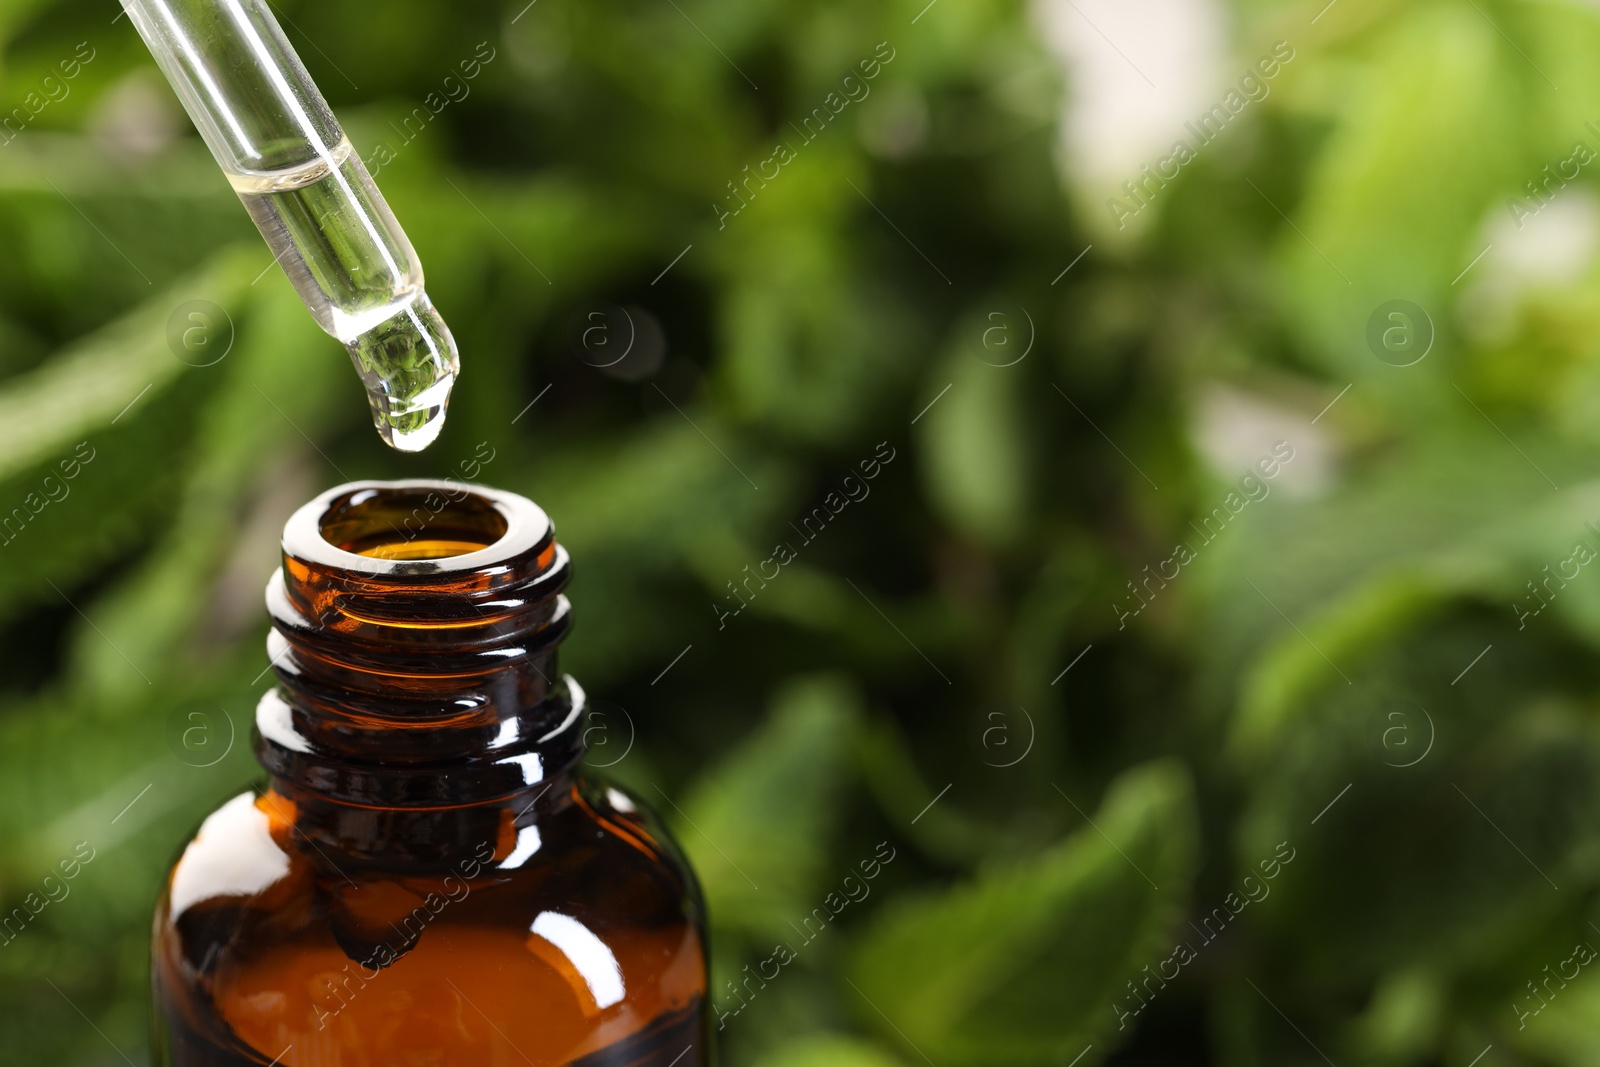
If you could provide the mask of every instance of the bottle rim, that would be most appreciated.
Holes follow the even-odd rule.
[[[483,486],[440,479],[409,479],[388,481],[371,480],[348,483],[329,489],[298,509],[285,524],[282,540],[283,555],[312,565],[374,577],[459,576],[539,552],[553,537],[553,525],[543,509],[522,495]],[[364,545],[371,551],[386,544],[400,544],[431,532],[467,533],[482,546],[469,551],[417,558],[390,558],[352,550],[345,546]],[[394,524],[398,514],[406,530]]]

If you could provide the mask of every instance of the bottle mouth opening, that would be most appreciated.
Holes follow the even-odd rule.
[[[525,497],[485,487],[445,481],[411,480],[353,483],[329,490],[297,511],[284,528],[283,547],[286,562],[298,560],[325,572],[404,580],[432,576],[441,579],[475,573],[493,574],[489,584],[497,585],[539,573],[554,562],[553,530],[545,513]]]
[[[340,550],[373,559],[411,561],[455,558],[492,547],[507,535],[510,524],[492,501],[465,488],[395,486],[387,488],[365,488],[335,501],[319,520],[318,528],[323,539]]]

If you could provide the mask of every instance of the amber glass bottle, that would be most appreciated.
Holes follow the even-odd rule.
[[[300,509],[284,528],[282,569],[268,583],[269,651],[279,683],[257,706],[255,753],[269,775],[263,790],[243,792],[210,815],[176,861],[155,914],[152,949],[155,1061],[176,1067],[279,1064],[285,1067],[555,1067],[687,1067],[709,1064],[706,945],[701,900],[686,862],[640,801],[582,771],[584,699],[579,685],[556,670],[556,646],[569,628],[568,560],[542,510],[518,495],[449,483],[408,481],[343,485]]]

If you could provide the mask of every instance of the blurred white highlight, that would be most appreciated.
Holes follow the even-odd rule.
[[[1251,468],[1259,457],[1270,454],[1276,441],[1288,441],[1295,450],[1294,463],[1284,466],[1276,482],[1288,497],[1318,497],[1330,487],[1335,471],[1337,456],[1333,443],[1320,426],[1309,424],[1309,416],[1300,410],[1280,404],[1268,398],[1214,382],[1200,388],[1193,420],[1193,442],[1217,477],[1230,481]]]
[[[1120,193],[1120,183],[1140,173],[1140,166],[1168,153],[1195,111],[1208,105],[1227,79],[1228,59],[1225,10],[1220,0],[1034,0],[1034,14],[1048,47],[1066,71],[1069,96],[1060,133],[1064,160],[1071,180],[1094,202]]]

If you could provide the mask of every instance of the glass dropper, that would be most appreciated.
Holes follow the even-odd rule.
[[[318,326],[345,345],[366,388],[374,423],[384,440],[399,451],[418,452],[432,443],[442,428],[451,389],[459,373],[459,359],[452,335],[426,295],[421,261],[264,0],[120,0],[125,9]]]

